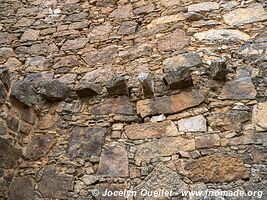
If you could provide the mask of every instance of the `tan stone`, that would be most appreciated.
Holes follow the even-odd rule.
[[[193,4],[188,6],[188,12],[200,12],[204,11],[205,12],[214,10],[218,10],[219,8],[219,4],[215,2],[201,2],[203,3]]]
[[[174,22],[180,21],[185,19],[185,16],[183,14],[179,13],[179,14],[172,15],[160,17],[161,18],[157,18],[153,20],[152,21],[151,23],[147,25],[147,29],[150,29],[158,25],[165,24],[169,23]]]
[[[209,182],[213,183],[222,182],[228,182],[235,181],[241,179],[245,179],[249,177],[249,172],[244,165],[242,160],[238,157],[234,156],[223,155],[219,154],[215,154],[215,155],[203,157],[193,161],[189,162],[185,167],[185,168],[189,173],[189,177],[192,181],[196,182],[200,182],[200,181],[208,183]]]
[[[59,115],[55,114],[51,114],[49,113],[47,114],[41,119],[39,124],[38,125],[40,129],[48,129],[54,126],[60,119]]]
[[[151,122],[140,124],[133,124],[125,127],[125,132],[128,138],[131,139],[139,139],[154,138],[158,138],[166,136],[174,136],[178,135],[178,131],[175,125],[172,121],[165,121],[163,122]]]
[[[256,128],[256,131],[266,131],[267,129],[267,102],[263,102],[265,103],[258,103],[258,104],[254,106],[252,114],[252,121],[254,124]]]
[[[178,136],[180,137],[175,137],[161,138],[153,141],[138,145],[137,147],[137,151],[135,157],[136,161],[147,161],[153,158],[164,156],[170,156],[174,154],[176,154],[180,151],[191,151],[195,149],[195,143],[194,139],[182,138],[184,137]]]
[[[220,137],[216,134],[209,134],[207,135],[199,136],[195,138],[196,148],[210,148],[220,146]]]
[[[156,97],[154,99],[150,99],[142,100],[137,102],[137,113],[141,115],[141,117],[145,117],[150,115],[161,114],[170,114],[179,112],[188,108],[197,106],[198,105],[204,101],[204,97],[202,93],[198,90],[194,90],[190,92],[184,91],[175,95],[170,96]]]
[[[39,38],[39,32],[41,31],[32,29],[27,29],[23,34],[21,37],[20,41],[21,39],[21,42],[23,42],[37,40],[38,36]]]

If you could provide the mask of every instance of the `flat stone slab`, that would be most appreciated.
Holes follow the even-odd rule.
[[[206,120],[203,115],[199,115],[197,116],[196,116],[179,120],[178,123],[179,131],[184,132],[196,132],[203,131],[201,132],[207,131],[207,127]]]
[[[205,12],[214,10],[218,10],[219,8],[219,4],[215,2],[202,2],[204,3],[193,4],[188,6],[188,12]]]
[[[258,104],[254,106],[252,114],[252,122],[253,122],[255,126],[257,131],[266,131],[267,129],[267,102],[263,102],[265,103],[258,103]]]
[[[172,121],[165,121],[161,122],[151,122],[140,124],[135,124],[129,125],[125,127],[125,132],[126,134],[129,139],[140,139],[153,138],[157,138],[169,136],[176,136],[178,135],[178,131],[175,125]]]
[[[165,16],[157,18],[151,21],[151,23],[147,25],[147,29],[150,29],[158,25],[165,24],[169,23],[174,22],[180,21],[185,19],[185,16],[182,14],[180,13],[178,14]]]
[[[224,15],[223,16],[225,22],[230,25],[235,26],[239,26],[245,24],[261,21],[267,20],[267,14],[261,4],[254,4],[247,8],[240,8],[232,11]]]

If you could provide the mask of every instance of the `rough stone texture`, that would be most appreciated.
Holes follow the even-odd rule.
[[[44,171],[44,173],[38,185],[39,189],[39,190],[45,197],[49,198],[53,198],[66,199],[68,195],[67,196],[68,191],[72,191],[73,189],[73,178],[70,176],[58,173],[54,167],[46,167]]]
[[[255,126],[257,131],[266,131],[267,129],[267,104],[265,101],[264,103],[260,103],[255,105],[253,109],[252,116],[252,122],[253,122]]]
[[[101,155],[98,169],[97,174],[110,177],[128,177],[129,174],[128,169],[128,159],[127,152],[125,148],[116,144],[111,144],[111,145],[107,147],[102,151]]]
[[[195,144],[194,139],[189,139],[185,138],[178,136],[180,137],[175,137],[163,138],[142,144],[137,146],[137,150],[135,159],[138,161],[150,160],[148,159],[164,156],[169,156],[175,154],[176,154],[180,151],[191,151],[195,149]]]
[[[261,4],[254,4],[246,8],[240,8],[232,11],[223,15],[223,17],[226,23],[233,26],[239,26],[244,24],[251,23],[259,21],[262,21],[267,19],[267,14]]]
[[[219,4],[215,2],[202,2],[204,3],[193,4],[188,6],[188,12],[206,12],[214,10],[218,10],[219,8]]]
[[[174,123],[170,121],[165,121],[163,122],[150,122],[142,124],[133,124],[125,127],[125,132],[128,138],[131,139],[140,139],[153,138],[157,138],[169,136],[174,136],[178,135],[178,131]]]
[[[154,82],[153,80],[148,73],[140,73],[138,77],[138,79],[140,82],[142,86],[142,90],[145,97],[148,98],[153,96],[154,94]]]
[[[87,38],[79,38],[77,39],[71,40],[67,40],[63,45],[61,48],[61,50],[76,50],[82,48],[87,44],[88,40]]]
[[[0,104],[1,104],[5,103],[7,96],[7,92],[3,84],[0,82]]]
[[[120,27],[118,31],[118,34],[125,35],[131,34],[137,32],[138,24],[135,22],[133,22],[129,21],[131,22],[123,22]]]
[[[24,155],[27,159],[34,160],[38,159],[45,156],[55,142],[54,137],[54,136],[45,134],[47,135],[35,135],[32,137],[30,142],[26,148],[25,154]]]
[[[211,134],[209,135],[199,136],[195,138],[196,147],[197,149],[200,148],[209,148],[216,147],[220,146],[220,137],[216,134]]]
[[[249,35],[238,30],[230,29],[212,29],[207,31],[196,33],[194,35],[195,38],[201,41],[229,41],[233,40],[233,41],[237,40],[246,41],[250,39],[250,37]]]
[[[121,6],[114,10],[109,16],[109,17],[114,18],[127,18],[131,16],[132,12],[132,6],[130,5],[124,5],[126,6]]]
[[[74,157],[78,157],[87,158],[90,156],[100,156],[101,149],[104,142],[105,135],[107,134],[108,130],[105,128],[85,128],[75,127],[71,132],[71,134],[69,140],[67,149],[69,156]]]
[[[182,67],[170,71],[165,74],[164,78],[165,82],[169,85],[171,89],[179,89],[188,87],[193,86],[193,82],[189,68],[183,67]]]
[[[142,100],[137,102],[137,113],[144,117],[151,115],[160,114],[169,114],[178,112],[184,110],[188,108],[193,107],[198,105],[204,101],[204,97],[202,93],[200,91],[194,90],[196,91],[188,92],[182,92],[178,94],[170,96],[156,97],[154,99],[150,99]],[[168,107],[165,106],[167,103]]]
[[[31,178],[27,176],[23,176],[25,177],[19,177],[17,178],[11,183],[10,188],[10,200],[19,200],[32,199],[34,195],[34,187],[33,182]]]
[[[115,76],[110,80],[108,81],[106,85],[107,91],[111,96],[118,95],[128,95],[129,92],[128,91],[127,83],[125,79],[123,78],[125,77],[119,76]]]
[[[7,127],[4,122],[5,121],[0,121],[0,135],[5,135],[7,132]]]
[[[100,86],[92,83],[88,83],[82,82],[83,83],[79,83],[78,87],[76,88],[76,92],[78,96],[83,97],[94,96],[100,94],[102,89],[101,88]]]
[[[148,29],[152,28],[159,25],[166,24],[174,22],[180,21],[185,19],[185,16],[184,15],[179,13],[180,14],[165,16],[152,20],[147,26]]]
[[[30,41],[35,40],[37,40],[39,36],[39,32],[41,31],[38,30],[29,29],[25,31],[20,40],[22,42]]]
[[[206,119],[202,116],[204,115],[199,115],[189,118],[185,118],[178,121],[178,123],[179,131],[186,132],[202,132],[207,131]]]
[[[238,157],[223,155],[215,155],[211,156],[207,156],[196,160],[191,162],[185,166],[186,170],[188,170],[190,179],[194,181],[194,182],[201,181],[209,183],[220,182],[226,182],[233,181],[241,179],[245,179],[249,177],[249,173],[248,170],[244,165],[242,160]]]
[[[225,60],[221,59],[222,60],[216,60],[211,62],[210,69],[210,76],[215,80],[225,81],[226,79],[227,72],[226,68],[226,64]]]
[[[237,100],[246,99],[255,99],[257,92],[255,89],[255,86],[253,85],[251,77],[241,77],[232,81],[226,82],[222,89],[222,93],[220,94],[220,98],[225,99],[233,99]]]
[[[14,166],[20,158],[22,153],[21,152],[20,150],[15,147],[6,139],[0,137],[0,150],[1,148],[0,155],[0,167],[5,168],[9,168]]]

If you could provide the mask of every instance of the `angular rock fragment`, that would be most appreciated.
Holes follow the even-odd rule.
[[[181,21],[185,19],[185,16],[182,14],[180,13],[178,14],[166,16],[164,16],[157,18],[153,20],[147,25],[147,29],[150,29],[156,26],[169,23],[174,22]]]
[[[84,83],[79,83],[78,87],[76,88],[76,92],[79,97],[85,97],[94,96],[100,94],[102,89],[100,88],[102,87],[96,84],[92,83],[82,82]]]
[[[261,21],[263,21],[267,19],[267,14],[261,4],[257,3],[258,4],[254,4],[246,8],[239,8],[223,15],[224,21],[228,24],[234,26],[239,26],[245,24]]]
[[[266,131],[267,129],[267,102],[263,102],[265,103],[260,103],[256,104],[253,108],[252,117],[252,121],[254,124],[256,128],[256,131]]]
[[[129,139],[135,140],[136,139],[156,138],[171,136],[176,136],[178,135],[178,131],[175,125],[172,121],[164,121],[162,122],[151,122],[140,124],[134,124],[126,126],[125,127],[125,133]]]
[[[53,198],[64,199],[68,199],[68,192],[73,190],[74,182],[73,177],[69,176],[70,175],[61,174],[57,172],[55,167],[53,166],[47,166],[44,170],[43,176],[38,184],[38,189],[44,197],[52,199]]]
[[[59,58],[56,58],[54,62],[55,62],[54,66],[52,67],[56,69],[63,67],[77,67],[79,66],[79,62],[77,58],[76,57],[71,55],[72,56],[67,56]]]
[[[239,48],[237,53],[240,58],[247,60],[258,60],[262,59],[263,60],[267,58],[266,52],[267,50],[267,39],[264,43],[264,41],[262,42],[255,41],[254,43],[249,42],[244,44]]]
[[[184,91],[175,95],[170,96],[156,97],[153,99],[149,99],[141,100],[137,102],[137,113],[141,115],[141,117],[144,117],[152,115],[161,114],[170,114],[179,112],[188,108],[196,106],[203,102],[205,98],[202,93],[198,90],[194,90],[190,92],[188,92]]]
[[[12,130],[16,132],[18,131],[19,125],[19,120],[15,117],[9,114],[6,119],[7,126]]]
[[[39,30],[29,29],[25,31],[21,37],[20,41],[23,42],[30,41],[34,41],[38,39],[40,31]]]
[[[138,77],[139,82],[140,81],[142,88],[143,93],[145,98],[148,98],[153,96],[154,94],[154,82],[153,80],[148,73],[140,73]]]
[[[193,4],[188,6],[188,12],[206,12],[214,10],[218,10],[219,8],[219,4],[215,2],[201,2],[203,3]]]
[[[120,6],[112,12],[109,16],[109,17],[114,18],[120,18],[118,19],[129,18],[132,14],[132,6],[130,5],[123,5],[125,6]]]
[[[128,177],[129,174],[128,169],[128,158],[126,149],[124,147],[117,145],[119,144],[113,144],[115,145],[110,145],[105,149],[102,151],[101,155],[98,169],[97,174],[109,177]]]
[[[88,40],[87,38],[76,38],[78,39],[71,40],[67,40],[63,45],[61,48],[61,50],[75,50],[83,48],[86,44],[87,44]]]
[[[5,121],[0,121],[0,135],[5,135],[7,132],[7,128],[5,123],[3,122]]]
[[[110,96],[120,95],[124,95],[128,96],[129,94],[126,80],[125,79],[123,76],[115,76],[110,80],[108,81],[106,85],[107,91],[108,92]]]
[[[21,200],[32,199],[34,195],[34,187],[33,180],[28,176],[24,176],[22,177],[18,177],[14,180],[13,181],[10,186],[10,193],[9,199],[12,200]]]
[[[80,81],[81,83],[84,82],[92,83],[97,84],[102,84],[106,83],[106,81],[112,78],[113,74],[112,70],[108,67],[101,67],[103,68],[99,68],[90,72],[87,72]]]
[[[2,83],[1,81],[0,83],[0,104],[4,104],[7,98],[7,92],[3,84]]]
[[[185,118],[178,121],[178,125],[179,131],[184,132],[203,132],[207,131],[206,119],[205,119],[203,115],[199,115],[197,116],[192,117],[188,118]]]
[[[216,60],[211,62],[210,69],[210,76],[215,80],[219,80],[223,81],[226,80],[227,71],[226,68],[226,64],[224,60],[222,59],[218,60]]]
[[[169,71],[177,68],[186,67],[188,68],[193,67],[197,67],[201,65],[202,64],[202,60],[198,53],[186,53],[184,54],[180,54],[180,55],[165,59],[163,62],[164,69],[167,71]]]
[[[197,149],[200,148],[211,148],[220,146],[220,137],[216,134],[206,134],[208,135],[197,136],[195,139],[195,144]]]
[[[118,34],[123,35],[128,35],[136,32],[138,27],[138,23],[137,23],[133,21],[125,21],[127,22],[123,22],[120,27],[118,31]]]
[[[236,100],[249,99],[255,99],[256,95],[257,95],[257,91],[255,90],[255,86],[253,85],[251,77],[241,77],[236,79],[225,83],[225,84],[222,89],[222,93],[220,94],[219,98],[224,99],[232,99]]]
[[[193,82],[191,74],[190,69],[186,67],[182,67],[178,68],[171,70],[164,75],[164,81],[169,85],[171,89],[179,89],[188,87],[193,86]]]
[[[200,182],[201,181],[207,183],[229,182],[238,180],[243,179],[247,179],[249,176],[249,172],[244,165],[243,161],[238,157],[234,156],[223,155],[219,154],[215,154],[215,155],[203,157],[196,160],[192,161],[185,166],[185,168],[189,173],[189,177],[192,181],[196,182]]]
[[[55,80],[47,80],[41,81],[38,85],[36,89],[37,91],[37,93],[41,94],[46,100],[57,101],[64,100],[68,97],[70,90],[70,89],[67,84],[54,79]]]
[[[133,10],[133,13],[136,15],[141,15],[150,13],[155,10],[156,7],[154,3],[151,3],[147,4],[143,6],[137,8]]]
[[[9,91],[11,83],[10,74],[8,69],[3,67],[4,68],[0,68],[0,79],[5,87],[6,91]]]

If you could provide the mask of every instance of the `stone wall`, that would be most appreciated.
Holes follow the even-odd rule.
[[[261,199],[267,199],[267,169],[266,165],[267,151],[267,65],[266,2],[262,0],[240,1],[219,1],[205,2],[201,0],[89,0],[37,0],[33,1],[1,0],[0,9],[0,188],[0,199],[19,200],[64,199],[107,199],[101,196],[93,197],[92,190],[97,189],[102,193],[105,189],[114,190],[157,190],[162,189],[175,191],[174,196],[165,199],[190,199],[180,195],[184,189],[189,191],[211,189],[227,191],[242,190],[265,191]],[[138,194],[134,199],[154,199],[151,197],[142,197]],[[114,197],[109,199],[125,199],[125,197]],[[252,199],[252,197],[242,197],[242,199]],[[226,199],[241,199],[232,197]]]

